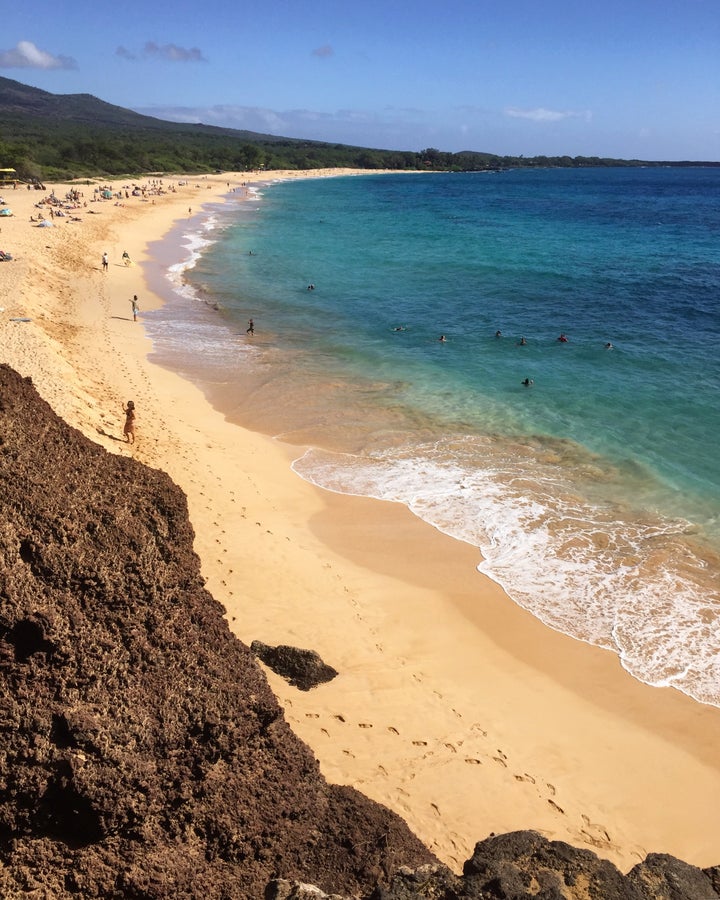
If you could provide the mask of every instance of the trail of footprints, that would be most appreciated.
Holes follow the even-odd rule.
[[[555,786],[527,772],[514,772],[508,756],[500,749],[493,748],[487,733],[477,722],[471,726],[469,737],[452,740],[429,741],[410,735],[403,735],[395,725],[380,726],[381,732],[392,740],[402,740],[406,742],[408,754],[417,753],[419,760],[433,763],[460,762],[478,769],[479,776],[484,766],[500,766],[515,781],[526,785],[560,817],[566,818],[567,814],[557,798],[557,790]],[[580,825],[573,829],[571,822],[565,821],[564,827],[573,833],[578,840],[599,848],[606,848],[613,842],[607,829],[583,815]],[[343,714],[335,714],[319,731],[329,738],[341,741],[343,728],[371,729],[376,727],[373,723],[362,721],[351,723]],[[389,774],[384,765],[378,764],[377,770],[387,778]],[[436,804],[431,803],[434,815],[441,817],[441,813]],[[319,714],[307,712],[305,718],[320,719]],[[346,756],[354,758],[354,753],[346,748],[341,751]],[[397,793],[406,794],[401,787],[396,787]],[[486,748],[479,748],[480,742],[488,744]],[[408,774],[408,780],[413,780],[415,773]]]
[[[463,759],[465,764],[473,766],[482,766],[488,763],[492,763],[508,770],[509,764],[507,755],[501,749],[478,752],[473,751],[473,755],[462,755],[466,747],[466,738],[453,741],[441,741],[433,742],[434,748],[426,749],[420,758],[425,759],[436,758],[440,762],[445,757],[452,759]],[[523,782],[547,793],[549,802],[560,814],[565,812],[552,798],[557,794],[553,784],[545,783],[544,788],[540,780],[528,773],[513,773],[513,778],[519,782]],[[370,730],[375,727],[373,723],[363,721],[357,722],[354,726],[341,714],[334,714],[331,719],[338,725]],[[430,741],[411,736],[406,739],[411,747],[422,749],[430,747]],[[488,740],[487,732],[476,723],[472,726],[471,731],[482,740]],[[393,725],[387,725],[384,730],[388,734],[402,740],[403,736],[398,728]],[[312,719],[320,719],[319,714],[307,712],[304,717]],[[330,736],[330,728],[322,727],[321,732]],[[352,755],[351,751],[344,749],[345,754]],[[283,701],[291,705],[289,701]]]

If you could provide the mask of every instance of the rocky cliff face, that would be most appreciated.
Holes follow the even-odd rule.
[[[251,652],[228,631],[221,607],[203,588],[184,496],[165,474],[103,450],[63,423],[38,396],[29,382],[0,365],[0,895],[4,898],[191,898],[239,900],[341,897],[371,900],[490,900],[719,900],[720,868],[701,870],[664,855],[652,855],[626,875],[593,853],[525,831],[479,842],[461,877],[439,864],[397,816],[352,790],[326,784],[310,751],[292,734]],[[326,680],[334,674],[306,653],[290,667],[292,678]],[[255,648],[269,654],[287,675],[289,648]]]
[[[368,889],[402,863],[415,865],[434,859],[397,816],[352,790],[326,784],[309,749],[292,734],[251,652],[228,631],[222,608],[203,588],[184,496],[166,475],[96,446],[57,417],[28,382],[3,365],[0,369],[0,874],[0,895],[49,897],[262,897],[265,884],[275,875],[313,881],[324,889],[352,893]]]

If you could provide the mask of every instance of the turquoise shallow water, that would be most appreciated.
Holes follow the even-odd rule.
[[[517,171],[500,174],[400,174],[296,181],[262,186],[242,200],[239,193],[183,226],[183,255],[168,273],[172,294],[166,308],[146,318],[158,359],[206,385],[210,395],[238,420],[309,448],[293,465],[298,474],[328,489],[397,500],[438,528],[481,549],[483,571],[503,585],[511,597],[555,629],[615,651],[632,675],[651,684],[671,685],[704,702],[720,705],[720,458],[716,449],[720,426],[718,342],[720,338],[720,170],[695,169]],[[244,331],[251,316],[257,331],[252,339]]]

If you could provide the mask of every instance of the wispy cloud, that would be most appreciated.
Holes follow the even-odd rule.
[[[226,104],[204,107],[179,107],[175,106],[133,107],[137,112],[170,121],[202,124],[303,139],[347,143],[357,146],[392,147],[427,146],[428,136],[408,137],[406,129],[418,121],[419,114],[416,110],[388,109],[373,112],[362,110],[341,109],[330,112],[307,109],[275,110],[259,107]]]
[[[123,46],[119,46],[116,50],[116,55],[127,60],[152,59],[173,62],[207,62],[201,50],[197,47],[185,48],[172,43],[161,45],[149,40],[139,52],[134,52]]]
[[[312,55],[316,56],[323,59],[332,57],[334,53],[332,46],[326,44],[317,48],[312,51]]]
[[[592,116],[591,111],[567,111],[553,110],[542,107],[525,110],[511,107],[505,109],[504,114],[509,117],[525,119],[537,122],[554,122],[569,119],[584,119],[589,122]]]
[[[77,63],[73,58],[64,56],[55,56],[40,49],[33,43],[29,41],[19,41],[15,48],[0,51],[0,68],[18,68],[53,69],[77,69]]]

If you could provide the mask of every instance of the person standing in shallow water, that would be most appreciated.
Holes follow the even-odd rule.
[[[133,401],[129,400],[123,410],[125,413],[126,418],[123,431],[127,442],[131,444],[135,442],[135,420],[136,416],[135,411],[135,406]]]
[[[132,310],[133,317],[133,321],[137,322],[137,317],[139,309],[139,305],[137,295],[134,295],[130,301]]]
[[[252,318],[251,318],[248,323],[248,328],[246,329],[246,333],[252,335],[254,335],[254,322]]]

